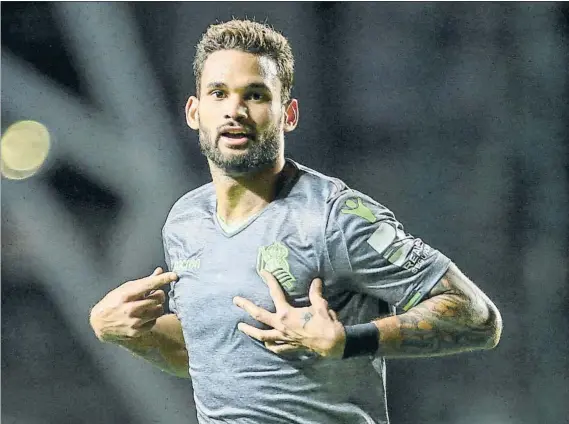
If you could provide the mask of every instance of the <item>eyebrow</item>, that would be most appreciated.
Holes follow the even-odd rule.
[[[259,82],[255,82],[250,84],[245,87],[245,90],[256,89],[260,89],[265,90],[270,92],[271,91],[269,87],[264,83]],[[206,85],[207,90],[225,88],[227,87],[225,83],[219,82],[212,82]]]
[[[245,88],[248,89],[260,89],[268,91],[270,91],[270,89],[266,84],[262,83],[251,83]]]
[[[218,82],[214,82],[207,84],[206,88],[209,90],[210,89],[220,88],[224,88],[226,86],[224,83]]]

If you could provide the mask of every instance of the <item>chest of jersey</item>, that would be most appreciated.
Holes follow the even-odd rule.
[[[262,214],[245,228],[231,236],[225,233],[213,219],[194,224],[190,222],[177,225],[177,238],[181,240],[181,247],[170,251],[172,268],[180,277],[173,287],[173,296],[191,357],[193,349],[200,356],[207,352],[219,354],[226,353],[232,355],[218,355],[227,359],[235,357],[234,353],[242,348],[243,343],[251,343],[236,327],[240,321],[264,329],[270,328],[250,317],[244,310],[233,304],[233,297],[240,296],[273,313],[275,308],[267,286],[258,273],[263,269],[269,271],[279,282],[291,305],[298,307],[309,306],[308,291],[312,280],[317,277],[325,278],[324,252],[321,228],[309,214],[296,212],[281,207],[277,213]]]

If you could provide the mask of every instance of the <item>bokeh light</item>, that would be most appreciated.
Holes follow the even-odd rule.
[[[36,121],[30,120],[19,121],[11,125],[2,136],[0,145],[1,149],[0,171],[3,177],[10,179],[15,179],[19,180],[31,177],[40,169],[47,159],[50,150],[51,138],[48,130],[46,126]]]

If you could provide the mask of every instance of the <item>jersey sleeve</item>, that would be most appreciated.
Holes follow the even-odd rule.
[[[171,259],[168,247],[166,235],[164,229],[163,229],[162,233],[162,237],[164,253],[165,260],[168,270],[173,272]],[[174,296],[174,282],[170,282],[170,288],[168,292],[168,307],[170,312],[177,315],[178,311],[175,303]]]
[[[401,223],[397,221],[392,212],[371,198],[355,190],[345,189],[330,199],[325,234],[328,256],[334,273],[349,285],[354,291],[370,295],[386,302],[400,312],[404,312],[419,303],[444,274],[450,264],[450,259],[418,238],[406,233]]]

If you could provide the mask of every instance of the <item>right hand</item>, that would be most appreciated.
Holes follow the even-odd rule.
[[[179,278],[174,272],[163,273],[163,269],[158,266],[150,276],[140,279],[126,282],[110,292],[92,308],[90,316],[90,323],[98,339],[105,342],[116,342],[140,337],[150,331],[160,316],[164,315],[165,292],[157,289]]]

